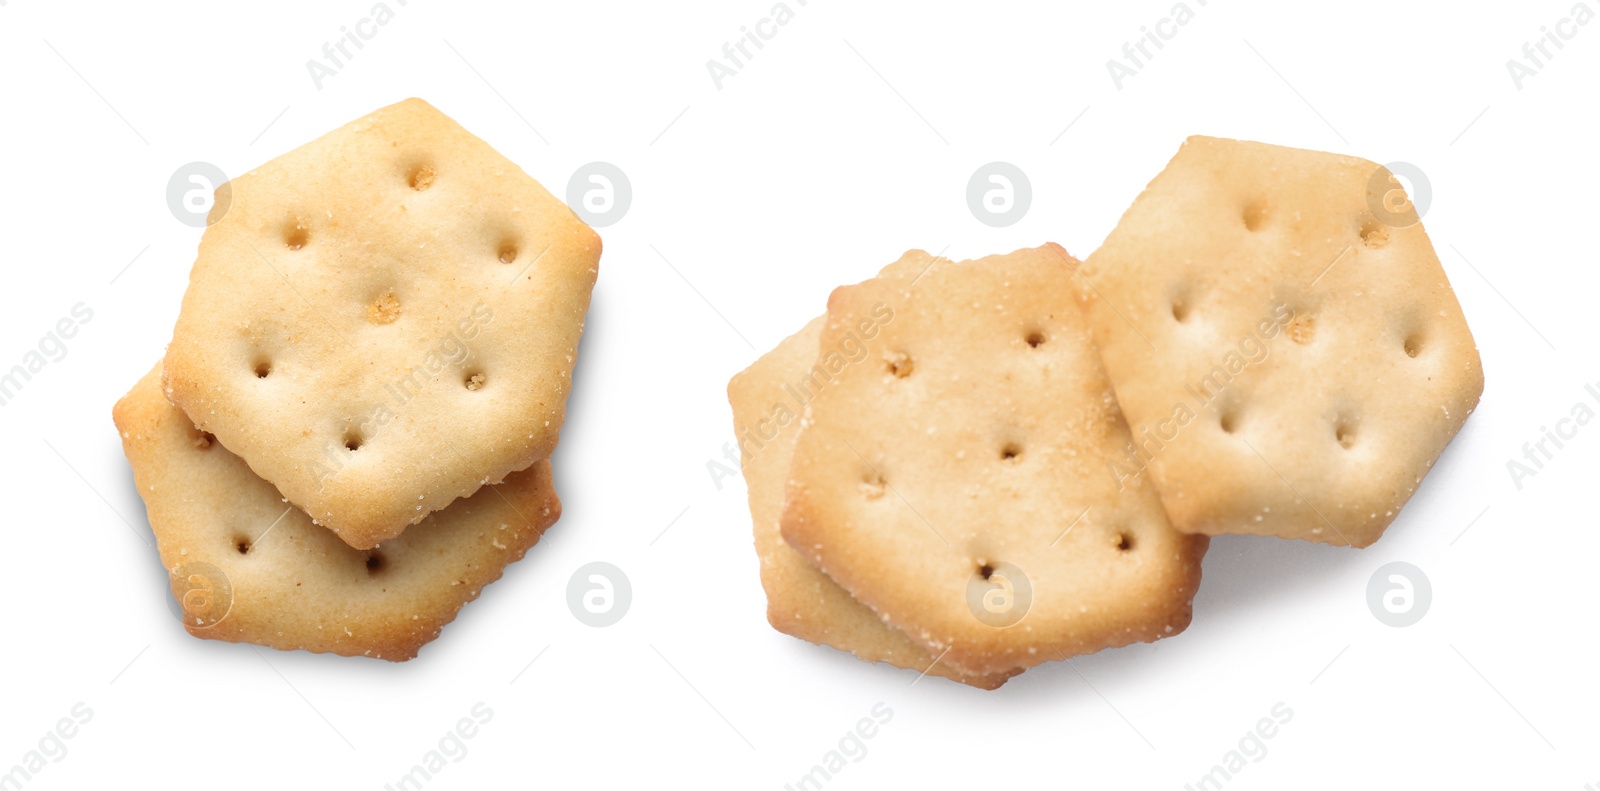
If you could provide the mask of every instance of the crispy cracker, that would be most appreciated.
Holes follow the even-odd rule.
[[[199,429],[162,395],[158,365],[115,405],[114,416],[165,565],[172,576],[173,593],[183,603],[185,628],[196,637],[399,661],[410,659],[511,563],[520,558],[561,515],[547,459],[507,477],[506,481],[432,514],[411,530],[371,551],[356,550],[288,504],[272,485],[254,474],[246,464]]]
[[[1101,248],[1082,265],[1076,284],[1135,440],[1105,474],[1128,483],[1148,477],[1159,491],[1174,526],[1185,532],[1262,534],[1362,547],[1380,537],[1476,405],[1483,386],[1481,363],[1462,311],[1414,209],[1387,170],[1363,159],[1224,139],[1193,137],[1133,204]]]
[[[295,503],[356,548],[370,548],[453,501],[550,455],[562,426],[571,373],[600,254],[600,240],[571,211],[513,163],[422,100],[411,99],[370,114],[230,182],[231,207],[206,230],[165,362],[164,381],[170,399]]]
[[[811,401],[796,443],[781,526],[787,543],[886,621],[950,665],[967,672],[992,673],[1178,633],[1188,624],[1207,539],[1179,534],[1169,526],[1155,493],[1146,487],[1121,491],[1104,473],[1105,463],[1129,438],[1083,318],[1071,300],[1069,257],[1056,245],[966,262],[937,261],[924,272],[892,270],[860,285],[834,291],[820,348],[842,348],[867,318],[882,326],[862,362],[842,367]]]
[[[996,689],[1015,673],[972,675],[957,671],[884,622],[783,542],[779,527],[786,478],[804,404],[810,399],[800,387],[814,375],[824,318],[819,316],[731,380],[728,389],[741,450],[743,475],[746,481],[762,584],[767,596],[769,623],[779,631],[810,642],[846,651],[862,659],[939,676],[984,689]]]

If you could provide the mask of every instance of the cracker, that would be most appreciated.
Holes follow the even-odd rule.
[[[550,455],[562,426],[571,373],[600,256],[600,240],[570,210],[510,161],[422,100],[413,99],[386,107],[231,181],[231,209],[205,231],[165,363],[164,380],[169,398],[295,504],[356,548],[370,548],[453,501]]]
[[[1015,673],[977,675],[965,674],[942,662],[898,630],[887,625],[783,542],[779,529],[785,482],[801,415],[810,396],[809,388],[796,387],[810,378],[817,364],[824,318],[819,316],[730,380],[728,391],[741,451],[762,584],[767,596],[769,621],[776,630],[812,643],[848,652],[864,660],[927,673],[985,689],[996,689]]]
[[[1262,534],[1362,547],[1380,538],[1477,403],[1484,383],[1479,355],[1454,293],[1415,211],[1387,170],[1363,159],[1224,139],[1193,137],[1139,197],[1075,281],[1135,440],[1104,474],[1130,484],[1148,477],[1159,491],[1173,524],[1184,532]]]
[[[183,603],[185,628],[195,637],[400,661],[410,659],[511,563],[521,558],[561,514],[547,459],[509,476],[505,482],[432,514],[403,535],[369,551],[356,550],[285,502],[272,485],[254,474],[245,462],[217,443],[163,397],[158,365],[116,404],[113,415],[176,596]]]
[[[990,674],[1177,633],[1187,626],[1207,539],[1174,532],[1149,487],[1121,490],[1104,474],[1105,460],[1128,443],[1128,435],[1084,321],[1070,297],[1068,256],[1056,245],[966,262],[935,261],[924,273],[902,269],[833,293],[820,348],[839,348],[871,318],[881,326],[865,362],[844,367],[811,399],[794,451],[780,528],[787,543],[888,623],[958,670]]]

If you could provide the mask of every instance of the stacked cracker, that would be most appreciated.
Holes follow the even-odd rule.
[[[509,564],[519,559],[560,515],[548,459],[556,444],[602,245],[595,232],[513,163],[422,100],[410,99],[368,115],[232,181],[204,235],[168,353],[115,407],[114,416],[189,630],[195,636],[394,660],[408,660]]]
[[[1208,535],[1243,532],[1363,547],[1378,539],[1475,406],[1482,389],[1481,365],[1465,320],[1415,212],[1387,170],[1365,160],[1229,140],[1193,137],[1137,200],[1099,251],[1081,264],[1056,245],[958,263],[913,251],[869,281],[834,291],[826,312],[733,379],[729,386],[772,625],[782,632],[879,661],[991,690],[1036,663],[1175,635],[1187,626]]]

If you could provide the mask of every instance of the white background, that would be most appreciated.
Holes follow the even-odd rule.
[[[667,4],[411,2],[319,90],[305,67],[340,30],[372,14],[368,0],[258,4],[0,1],[0,215],[5,251],[0,367],[10,368],[80,301],[95,317],[0,414],[0,475],[9,512],[0,533],[0,601],[5,602],[0,770],[18,761],[79,701],[95,714],[27,789],[140,785],[381,788],[401,778],[478,701],[495,717],[428,786],[781,788],[797,781],[880,701],[895,715],[827,787],[1181,787],[1197,781],[1279,701],[1295,716],[1228,788],[1600,787],[1594,494],[1600,428],[1586,428],[1518,491],[1505,466],[1600,380],[1594,345],[1595,96],[1600,23],[1586,25],[1518,90],[1505,63],[1572,11],[1571,0],[1475,6],[1356,1],[1321,5],[1211,0],[1119,91],[1105,63],[1172,11],[1172,3],[858,4],[811,0],[719,91],[705,68],[726,42],[771,13],[768,1]],[[832,287],[862,279],[913,246],[961,259],[1054,240],[1087,257],[1187,135],[1201,132],[1417,164],[1434,191],[1425,221],[1480,345],[1488,384],[1480,407],[1384,539],[1362,552],[1268,539],[1215,540],[1190,630],[1172,640],[1037,667],[992,694],[858,660],[780,635],[766,626],[741,479],[715,484],[706,467],[732,438],[726,380],[818,312]],[[200,234],[168,213],[165,182],[181,164],[203,159],[235,175],[368,111],[414,94],[433,102],[561,195],[577,167],[599,159],[624,169],[635,191],[631,211],[610,228],[555,474],[566,514],[545,540],[409,664],[268,651],[189,638],[169,614],[164,575],[110,417],[111,405],[164,351]],[[989,160],[1011,161],[1030,175],[1035,198],[1023,221],[1000,230],[976,222],[964,202],[968,176]],[[1394,559],[1417,564],[1433,582],[1433,608],[1409,629],[1380,625],[1364,602],[1368,577]],[[564,602],[568,576],[595,559],[617,564],[633,581],[633,607],[617,626],[580,625]]]

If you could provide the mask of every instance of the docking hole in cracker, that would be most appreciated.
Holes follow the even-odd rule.
[[[285,502],[276,489],[223,447],[196,443],[193,422],[162,395],[158,365],[116,404],[113,415],[182,613],[185,628],[196,637],[395,661],[409,660],[510,564],[521,558],[561,515],[547,459],[432,514],[403,535],[370,550],[356,550]]]
[[[820,350],[868,348],[859,359],[886,359],[886,366],[845,365],[810,393],[796,437],[780,522],[783,540],[814,567],[942,663],[964,673],[1003,673],[1124,644],[1168,637],[1186,628],[1207,540],[1173,531],[1150,487],[1124,489],[1105,474],[1105,464],[1131,440],[1083,318],[1072,299],[1073,260],[1054,245],[971,261],[934,260],[920,267],[891,267],[872,280],[834,291],[820,336]],[[874,316],[887,316],[869,340],[858,329]]]
[[[1101,247],[1078,270],[1074,285],[1133,436],[1104,473],[1124,486],[1153,485],[1177,530],[1198,534],[1247,533],[1362,547],[1380,538],[1476,405],[1484,386],[1481,364],[1468,325],[1420,219],[1387,169],[1359,158],[1226,139],[1193,137],[1139,196]]]
[[[819,349],[824,319],[818,317],[733,378],[728,387],[754,531],[755,547],[760,563],[760,579],[768,600],[768,621],[775,630],[810,642],[848,652],[866,661],[885,663],[914,673],[942,677],[982,689],[995,689],[1017,674],[1016,670],[987,674],[969,674],[957,670],[884,621],[783,542],[779,525],[786,478],[807,390],[795,384],[826,381],[827,373],[818,358],[834,349]],[[885,497],[888,482],[875,471],[867,470],[860,475],[855,495],[872,501]],[[890,267],[925,268],[932,258],[919,250],[908,253]]]
[[[571,375],[601,252],[600,239],[571,210],[493,148],[420,99],[411,99],[376,111],[229,182],[231,205],[225,215],[205,229],[162,376],[168,398],[298,506],[356,548],[369,549],[462,497],[551,455],[562,426]]]

